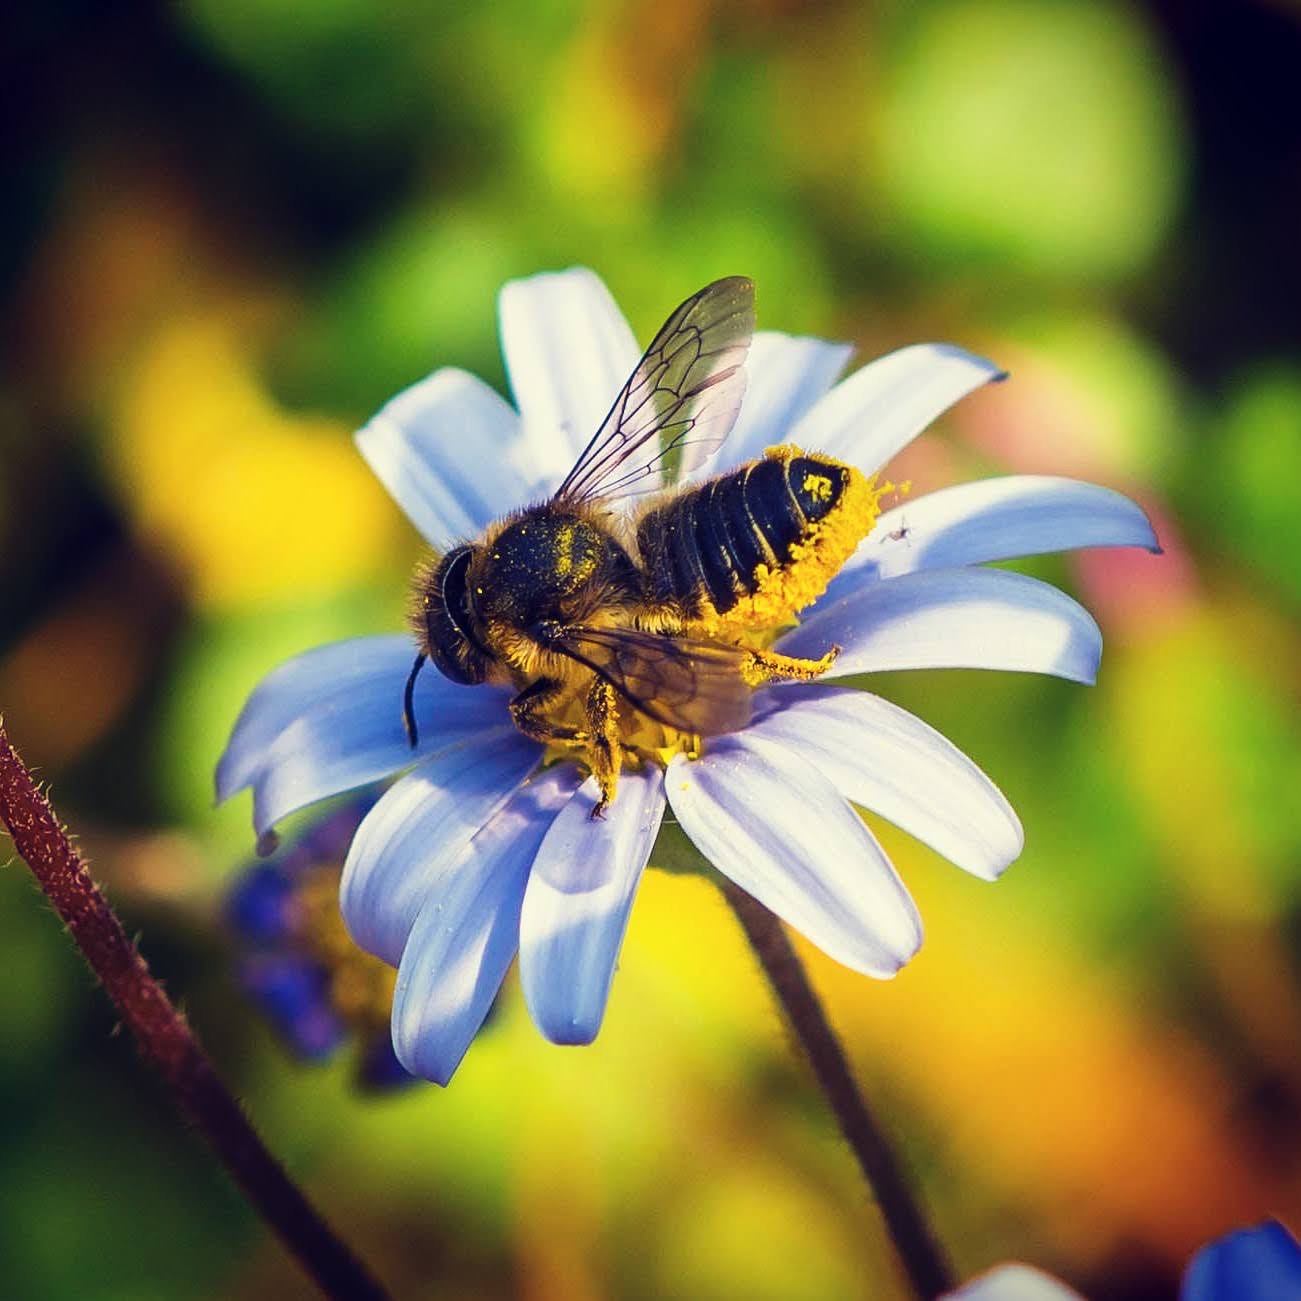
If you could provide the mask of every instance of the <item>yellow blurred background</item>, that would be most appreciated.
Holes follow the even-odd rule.
[[[212,809],[212,769],[247,690],[278,660],[329,639],[398,628],[418,539],[352,450],[349,433],[392,393],[440,364],[464,365],[501,386],[494,295],[506,277],[582,262],[602,274],[644,340],[679,300],[719,274],[755,278],[761,326],[853,340],[863,358],[918,339],[946,339],[994,356],[1014,379],[965,401],[894,468],[918,490],[1005,471],[1075,474],[1131,492],[1157,519],[1165,557],[1107,553],[1034,563],[1095,610],[1107,642],[1098,687],[953,672],[884,677],[872,685],[952,736],[999,782],[1024,820],[1026,853],[996,888],[965,877],[917,844],[881,828],[928,924],[923,952],[893,984],[872,983],[802,948],[860,1075],[893,1130],[963,1274],[1015,1257],[1055,1271],[1098,1301],[1173,1297],[1183,1260],[1206,1237],[1270,1213],[1301,1223],[1301,642],[1301,370],[1296,308],[1301,284],[1301,11],[1284,0],[1217,6],[1072,0],[565,2],[476,6],[349,0],[188,0],[177,6],[56,0],[18,16],[0,54],[4,178],[0,410],[0,709],[152,962],[294,1172],[402,1297],[884,1299],[903,1295],[878,1219],[725,908],[703,880],[650,873],[635,909],[605,1027],[592,1049],[553,1049],[532,1030],[513,984],[450,1088],[361,1095],[349,1060],[309,1067],[289,1058],[236,988],[220,900],[252,848],[246,801]],[[0,1249],[11,1295],[27,1298],[286,1297],[307,1287],[175,1119],[19,864],[0,875],[0,934],[10,986],[0,1004]]]

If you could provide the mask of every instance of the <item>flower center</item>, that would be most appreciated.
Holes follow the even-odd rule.
[[[648,762],[665,768],[674,756],[681,753],[695,759],[701,753],[704,742],[700,736],[672,728],[652,719],[623,702],[619,717],[619,737],[624,765],[635,769]],[[589,743],[582,737],[573,741],[552,743],[545,748],[543,766],[564,760],[575,761],[587,771],[591,767],[583,760]],[[559,712],[556,722],[582,729],[584,723],[583,713],[575,701],[569,707]]]

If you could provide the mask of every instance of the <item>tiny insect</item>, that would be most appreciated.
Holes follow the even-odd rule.
[[[521,733],[584,761],[600,785],[594,819],[611,804],[623,763],[660,762],[676,751],[698,754],[703,739],[736,730],[749,721],[753,689],[772,680],[812,680],[831,666],[838,647],[817,660],[790,658],[767,649],[777,631],[816,598],[870,528],[877,494],[861,472],[829,457],[783,445],[716,477],[660,491],[662,469],[695,470],[720,445],[734,424],[745,388],[744,362],[754,329],[753,284],[743,276],[717,280],[686,300],[668,317],[564,481],[550,498],[506,515],[483,534],[423,563],[415,574],[411,620],[420,647],[405,688],[404,719],[412,747],[417,743],[413,688],[426,659],[457,684],[506,683],[516,687],[510,714]]]
[[[886,540],[894,542],[900,542],[907,541],[911,538],[912,530],[904,521],[900,527],[886,534]]]

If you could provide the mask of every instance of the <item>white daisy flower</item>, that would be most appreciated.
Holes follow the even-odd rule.
[[[536,1025],[553,1043],[589,1043],[599,1030],[634,896],[667,809],[715,868],[849,968],[877,977],[892,976],[919,948],[922,927],[911,897],[854,805],[876,812],[979,878],[994,880],[1021,851],[1024,836],[1014,811],[981,769],[924,722],[871,693],[823,682],[760,686],[746,727],[624,770],[604,820],[590,819],[600,797],[595,778],[515,728],[508,708],[515,686],[457,684],[431,670],[416,681],[412,703],[420,740],[411,748],[401,706],[414,646],[408,634],[353,639],[307,652],[267,675],[244,707],[216,773],[219,800],[250,786],[259,838],[295,809],[401,772],[356,831],[340,890],[344,920],[359,945],[399,968],[392,1020],[395,1050],[407,1070],[445,1084],[466,1052],[517,952],[524,995]],[[840,647],[827,679],[909,668],[973,668],[1039,672],[1091,684],[1101,655],[1101,634],[1086,610],[1054,587],[984,562],[1087,546],[1158,546],[1147,517],[1130,499],[1102,487],[1060,478],[1012,476],[948,488],[885,511],[827,589],[771,647],[781,655],[817,659]],[[437,552],[474,538],[512,509],[550,496],[603,421],[641,356],[629,326],[597,275],[578,268],[507,283],[500,296],[501,335],[515,406],[467,372],[443,368],[391,400],[356,436],[363,457]],[[950,345],[918,344],[884,356],[836,383],[852,351],[842,344],[759,331],[748,350],[746,395],[725,444],[684,478],[702,481],[787,442],[835,458],[871,477],[944,410],[1001,373],[992,363]]]

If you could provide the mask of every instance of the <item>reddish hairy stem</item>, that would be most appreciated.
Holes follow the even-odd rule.
[[[50,804],[12,746],[0,720],[0,816],[20,856],[26,862],[136,1040],[141,1053],[166,1083],[181,1110],[198,1128],[249,1200],[327,1296],[341,1298],[385,1298],[386,1292],[349,1248],[337,1237],[261,1141],[237,1101],[220,1080],[185,1020],[171,1003],[88,872],[87,863],[73,847]]]
[[[929,1301],[956,1287],[952,1268],[931,1229],[883,1130],[873,1117],[851,1073],[841,1045],[779,920],[763,904],[726,881],[722,887],[813,1069],[819,1083],[875,1197],[903,1267],[918,1298]]]

